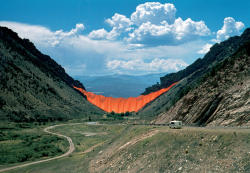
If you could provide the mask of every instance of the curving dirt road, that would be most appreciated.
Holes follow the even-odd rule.
[[[70,124],[63,124],[57,125],[46,127],[43,131],[47,133],[61,137],[66,138],[69,144],[69,149],[66,153],[62,154],[62,155],[47,159],[38,161],[36,161],[28,163],[15,166],[2,169],[0,169],[0,172],[8,171],[13,169],[25,167],[27,166],[36,164],[45,162],[57,159],[70,155],[75,149],[74,143],[73,143],[71,138],[67,136],[57,133],[55,133],[48,130],[50,130],[56,127],[61,126],[67,125],[71,125],[82,124],[80,123],[74,123]]]

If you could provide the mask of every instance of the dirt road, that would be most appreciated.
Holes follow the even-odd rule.
[[[38,161],[36,161],[28,163],[15,166],[2,169],[0,169],[0,172],[3,172],[18,168],[26,167],[27,166],[36,164],[46,162],[57,159],[65,157],[71,154],[75,149],[74,143],[73,143],[71,138],[67,136],[57,133],[55,133],[48,130],[50,130],[56,127],[61,126],[67,125],[71,125],[82,124],[80,123],[74,123],[70,124],[63,124],[51,126],[45,128],[44,131],[44,132],[61,137],[66,138],[69,144],[69,150],[65,153],[62,155],[47,159]]]

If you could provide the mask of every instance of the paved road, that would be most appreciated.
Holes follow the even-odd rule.
[[[66,138],[69,144],[69,150],[65,153],[62,155],[47,159],[38,161],[36,161],[28,163],[15,166],[2,169],[0,169],[0,172],[3,172],[18,168],[26,167],[27,166],[36,164],[46,162],[57,159],[64,157],[65,157],[71,154],[75,149],[74,143],[73,143],[71,138],[67,136],[57,133],[55,133],[48,130],[50,130],[56,127],[61,126],[67,125],[71,125],[82,124],[80,123],[73,123],[71,124],[63,124],[51,126],[45,128],[44,131],[44,132],[61,137]]]

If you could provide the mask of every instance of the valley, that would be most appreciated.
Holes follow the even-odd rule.
[[[74,173],[81,172],[150,172],[154,171],[161,172],[177,172],[181,171],[188,172],[192,171],[199,172],[213,171],[218,172],[248,172],[250,169],[249,159],[250,153],[250,132],[249,128],[232,128],[213,127],[215,128],[190,127],[186,126],[181,129],[171,129],[167,126],[141,125],[133,125],[122,122],[111,123],[99,122],[90,124],[82,121],[82,123],[65,124],[49,127],[50,131],[57,134],[62,134],[71,138],[75,148],[74,152],[67,156],[67,152],[63,157],[58,156],[57,159],[50,159],[50,161],[42,162],[36,164],[14,169],[6,172],[22,172],[39,173],[58,172],[62,173],[70,172]],[[1,165],[0,169],[5,168]],[[85,135],[89,133],[93,135]]]
[[[166,74],[167,73],[157,73],[157,74],[135,75],[122,75],[116,74],[112,75],[100,76],[72,76],[76,79],[83,83],[88,91],[96,94],[100,94],[105,96],[108,97],[112,97],[117,98],[121,97],[125,98],[132,97],[136,97],[140,95],[140,94],[144,92],[145,88],[151,85],[160,81],[160,77]],[[115,85],[117,89],[115,90],[114,91],[113,87],[111,87]]]
[[[57,28],[57,22],[53,27],[39,22],[33,25],[8,21],[0,21],[0,172],[13,173],[103,173],[107,172],[154,173],[163,172],[167,173],[178,172],[202,173],[211,172],[232,172],[241,173],[250,172],[250,27],[241,32],[245,25],[231,17],[225,17],[222,28],[216,32],[209,29],[203,20],[194,21],[190,18],[184,19],[175,17],[176,9],[172,3],[146,2],[136,6],[136,10],[129,17],[116,13],[110,18],[100,15],[113,28],[109,31],[105,28],[90,31],[92,26],[78,23],[69,31]],[[179,129],[171,129],[168,125],[175,125],[174,121],[184,125]]]

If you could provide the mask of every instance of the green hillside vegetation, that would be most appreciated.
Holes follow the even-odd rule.
[[[0,152],[1,156],[0,159],[0,165],[4,165],[29,161],[40,159],[62,154],[67,150],[68,146],[67,142],[61,138],[54,136],[49,135],[41,131],[45,126],[38,126],[34,124],[30,123],[6,123],[1,122],[0,125]]]
[[[5,27],[0,27],[0,82],[0,120],[3,121],[3,120],[19,122],[31,122],[38,121],[36,122],[60,121],[75,118],[86,118],[89,116],[97,117],[104,112],[99,109],[88,102],[84,98],[81,94],[72,88],[73,85],[84,88],[84,86],[78,81],[76,81],[66,74],[64,69],[48,56],[41,54],[29,40],[19,38],[17,34]]]

